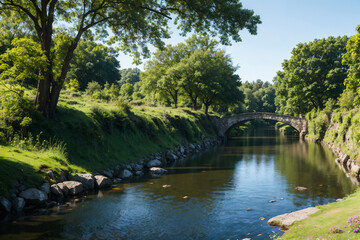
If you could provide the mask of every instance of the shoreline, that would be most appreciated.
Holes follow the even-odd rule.
[[[165,152],[152,153],[148,157],[126,164],[117,165],[113,169],[109,168],[89,174],[90,173],[77,173],[73,176],[70,176],[66,173],[62,171],[58,182],[51,184],[55,179],[54,175],[51,169],[45,169],[50,180],[35,188],[26,188],[24,184],[17,184],[16,187],[10,190],[11,194],[10,200],[4,197],[0,197],[0,208],[6,209],[0,217],[0,222],[5,223],[17,219],[29,217],[41,211],[46,213],[46,210],[55,207],[62,207],[72,205],[71,202],[79,202],[91,195],[102,189],[106,190],[111,189],[114,184],[119,184],[123,182],[128,182],[136,178],[138,179],[145,176],[152,178],[158,178],[167,173],[166,167],[178,161],[190,158],[196,154],[204,152],[223,143],[221,138],[217,137],[212,139],[204,139],[196,143],[187,143],[176,147]]]

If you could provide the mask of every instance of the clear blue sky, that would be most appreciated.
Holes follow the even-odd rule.
[[[252,0],[241,0],[245,8],[252,9],[259,15],[263,23],[258,26],[258,35],[251,35],[244,30],[241,34],[243,41],[232,45],[223,47],[226,51],[232,57],[234,65],[239,65],[239,69],[237,73],[243,81],[252,81],[259,79],[271,82],[277,71],[281,70],[281,64],[284,59],[289,59],[291,55],[291,51],[299,42],[307,42],[330,36],[341,36],[346,35],[351,36],[355,34],[355,27],[360,24],[360,0]],[[122,68],[135,67],[132,63],[132,59],[128,56],[120,54],[119,59]],[[183,40],[174,29],[174,33],[172,38],[164,41],[168,44],[176,44]],[[141,64],[138,68],[143,69]]]

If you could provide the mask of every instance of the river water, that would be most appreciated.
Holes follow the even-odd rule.
[[[296,137],[287,137],[280,135],[273,129],[260,129],[250,136],[232,139],[224,146],[219,147],[168,168],[169,174],[157,179],[149,179],[143,178],[131,183],[120,184],[111,190],[103,191],[88,197],[89,200],[59,209],[53,209],[53,214],[49,215],[35,216],[4,225],[0,229],[0,239],[169,239],[241,239],[247,237],[254,239],[270,239],[269,235],[273,233],[282,234],[277,228],[271,227],[266,222],[270,217],[312,206],[332,202],[354,191],[355,187],[334,162],[335,157],[329,150],[311,142],[301,141]],[[300,192],[294,189],[298,186],[307,187],[307,191]]]

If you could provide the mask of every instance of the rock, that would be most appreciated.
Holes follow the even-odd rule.
[[[252,208],[247,208],[247,211],[250,211],[251,209]]]
[[[167,160],[172,161],[172,162],[178,160],[178,156],[175,155],[172,151],[168,151],[166,155]]]
[[[97,175],[95,176],[96,182],[96,184],[99,189],[110,187],[112,184],[112,180],[107,177],[101,175]]]
[[[162,168],[156,167],[151,167],[149,171],[151,176],[154,177],[159,177],[165,174],[166,172],[167,174],[167,170],[166,170]]]
[[[55,201],[52,201],[46,204],[48,205],[45,207],[50,208],[57,206],[59,204]]]
[[[335,161],[335,162],[340,163],[340,158],[336,158]]]
[[[19,197],[18,197],[16,198],[15,198],[13,202],[13,206],[14,210],[18,213],[22,212],[25,206],[25,200],[23,198]]]
[[[254,239],[248,238],[244,238],[241,240],[252,240]]]
[[[46,170],[46,172],[50,179],[55,179],[54,174],[52,170]]]
[[[258,218],[262,221],[266,219],[263,217]]]
[[[44,192],[38,189],[34,188],[30,188],[26,190],[21,192],[19,195],[21,197],[24,199],[25,199],[26,203],[37,205],[41,205],[41,204],[45,203],[48,198],[47,194]]]
[[[273,203],[277,201],[275,200],[270,200],[269,203]]]
[[[77,195],[83,192],[83,184],[81,182],[73,181],[66,181],[62,183],[68,188],[70,196],[71,195]]]
[[[59,179],[59,182],[62,182],[67,181],[66,173],[62,170],[61,171]]]
[[[122,179],[118,178],[115,178],[111,181],[113,181],[113,184],[118,184],[122,182]]]
[[[184,146],[180,146],[180,150],[179,150],[181,154],[184,154],[185,153],[185,149]]]
[[[297,186],[299,187],[294,188],[299,191],[304,191],[308,189],[305,187]]]
[[[191,197],[187,196],[184,196],[183,199],[189,199]]]
[[[0,214],[3,210],[4,211],[8,213],[12,210],[11,209],[12,205],[10,201],[4,197],[1,197],[0,195]]]
[[[42,184],[39,188],[39,189],[47,194],[51,193],[50,192],[50,187],[49,183],[46,183]]]
[[[143,171],[136,171],[135,174],[137,176],[143,176],[144,175]]]
[[[102,171],[103,175],[111,179],[113,178],[113,172],[109,169],[105,170]]]
[[[309,208],[308,208],[293,212],[280,215],[272,218],[267,222],[269,225],[276,226],[276,225],[286,227],[291,225],[296,221],[302,220],[308,217],[308,215],[312,214],[318,211],[319,209],[315,207],[311,207]]]
[[[284,200],[284,198],[280,198],[280,200]]]
[[[58,183],[57,185],[61,190],[65,196],[68,195],[69,191],[68,187],[63,183]]]
[[[120,173],[119,177],[123,179],[127,179],[133,177],[132,171],[131,173],[129,170],[125,169]]]
[[[126,164],[128,165],[125,165],[125,169],[129,169],[127,170],[132,171],[133,170],[131,165],[130,164]]]
[[[153,160],[152,160],[147,163],[147,167],[149,168],[156,167],[160,167],[162,165],[161,161],[157,160],[159,159],[155,159]]]
[[[346,154],[342,154],[340,157],[340,162],[344,164],[345,166],[347,162],[350,158],[350,156]]]
[[[132,168],[135,172],[140,171],[144,170],[143,169],[143,166],[139,164],[132,164]]]
[[[95,185],[95,179],[93,175],[91,174],[84,174],[76,173],[74,177],[73,176],[74,181],[81,182],[83,185],[83,189],[86,190],[90,190],[94,189]]]
[[[170,185],[164,185],[161,187],[166,188],[168,188],[172,186]]]
[[[360,168],[360,166],[358,166],[358,165],[354,163],[355,164],[352,164],[351,168],[351,172],[356,176],[360,175],[359,174]]]
[[[344,199],[338,198],[340,199],[336,199],[336,202],[339,202],[343,200]]]
[[[19,191],[21,192],[26,190],[28,188],[23,184],[22,183],[19,187]]]
[[[64,193],[63,192],[59,186],[58,184],[52,184],[50,187],[50,189],[51,193],[52,193],[57,196],[63,196]]]

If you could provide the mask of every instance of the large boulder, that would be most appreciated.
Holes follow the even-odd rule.
[[[104,188],[110,187],[112,184],[112,180],[107,177],[100,175],[96,175],[95,177],[96,181],[96,184],[99,189]]]
[[[39,187],[39,191],[40,190],[46,193],[47,194],[51,193],[50,192],[50,187],[49,183],[45,183],[43,184]]]
[[[63,183],[66,188],[67,186],[68,192],[69,190],[68,194],[73,195],[77,195],[83,192],[84,188],[83,189],[83,184],[81,182],[73,181],[66,181],[64,182]]]
[[[50,187],[51,192],[55,195],[58,196],[63,196],[64,194],[60,187],[59,188],[58,184],[52,184]]]
[[[133,165],[132,163],[132,168],[135,172],[140,171],[144,170],[143,169],[143,166],[139,164],[135,163]]]
[[[0,195],[0,214],[3,211],[9,213],[11,210],[12,205],[10,201],[4,197],[1,197]]]
[[[127,179],[133,177],[133,173],[126,169],[124,169],[119,175],[119,177],[123,179]]]
[[[19,197],[18,197],[16,198],[15,198],[13,202],[13,206],[14,210],[18,213],[22,212],[25,206],[25,200],[23,198]]]
[[[149,168],[156,167],[160,167],[162,164],[160,160],[156,159],[152,160],[147,163],[147,167]]]
[[[68,187],[63,183],[59,183],[56,185],[60,188],[64,195],[68,195],[69,191]]]
[[[360,168],[360,166],[355,163],[353,163],[351,167],[351,172],[356,176],[360,175],[359,174]]]
[[[48,198],[47,194],[44,192],[38,189],[34,188],[30,188],[23,191],[18,195],[24,199],[25,199],[26,203],[32,204],[35,205],[40,205],[44,203],[45,203]]]
[[[178,160],[178,156],[173,153],[172,151],[168,151],[166,155],[167,160],[172,161],[172,162]],[[155,166],[153,167],[157,167],[159,166]]]
[[[84,190],[90,190],[94,189],[95,185],[95,179],[93,175],[91,174],[83,174],[77,173],[73,178],[75,181],[80,182],[84,185],[83,186]]]
[[[163,169],[164,168],[153,167],[151,168],[150,168],[149,172],[152,177],[159,177],[165,174],[166,172],[167,174],[167,170]]]

